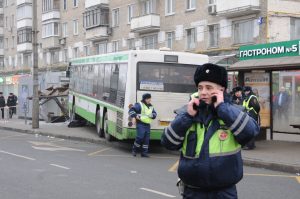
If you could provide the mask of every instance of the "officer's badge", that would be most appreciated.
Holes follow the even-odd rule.
[[[228,133],[224,131],[222,131],[219,135],[219,139],[222,141],[226,140],[228,137]]]
[[[207,75],[210,71],[208,68],[206,71]]]

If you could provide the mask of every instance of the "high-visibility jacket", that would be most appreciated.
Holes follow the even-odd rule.
[[[190,95],[190,99],[195,98],[199,98],[199,96],[198,92],[196,92]]]
[[[249,115],[238,108],[229,103],[225,102],[220,104],[216,110],[208,109],[208,115],[200,110],[195,117],[191,117],[187,112],[179,114],[164,131],[161,141],[162,145],[171,150],[177,150],[181,149],[181,153],[178,171],[178,175],[185,185],[194,188],[205,190],[217,190],[231,186],[239,182],[243,175],[243,165],[241,155],[241,147],[247,143],[259,133],[259,126]]]
[[[151,122],[153,121],[152,117],[153,119],[152,111],[153,113],[153,108],[154,107],[150,106],[149,107],[144,104],[145,103],[139,102],[141,107],[141,110],[140,119],[143,123],[150,124],[151,124]]]
[[[258,114],[257,110],[255,110],[255,108],[251,106],[249,106],[249,104],[252,98],[256,98],[257,102],[258,102],[258,100],[257,96],[253,95],[251,95],[243,101],[243,108],[244,106],[247,112],[253,111],[255,114]]]

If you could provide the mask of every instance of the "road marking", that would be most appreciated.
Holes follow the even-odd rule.
[[[0,140],[5,139],[17,137],[27,136],[25,135],[9,135],[11,136],[0,137]]]
[[[146,188],[139,188],[142,190],[154,193],[160,195],[171,198],[175,198],[176,196],[171,195],[161,192]]]
[[[0,150],[0,153],[6,154],[21,158],[33,161],[36,159],[32,158],[29,157],[16,154],[5,151]]]
[[[111,149],[111,147],[107,147],[109,148],[106,148],[99,150],[95,152],[89,153],[88,156],[94,156],[98,154]]]
[[[69,170],[70,168],[63,166],[55,164],[49,164],[52,166],[64,169]]]
[[[281,175],[265,174],[256,174],[244,173],[245,176],[254,176],[269,177],[277,177],[288,178],[292,178],[296,179],[296,180],[300,185],[300,175],[299,177],[297,176],[285,175]]]
[[[179,164],[179,160],[178,160],[174,163],[176,164],[174,164],[170,167],[168,171],[171,172],[176,172]]]
[[[69,151],[84,152],[84,150],[77,149],[56,145],[50,142],[40,142],[30,141],[28,142],[32,144],[32,145],[36,145],[31,147],[38,150],[53,151]]]

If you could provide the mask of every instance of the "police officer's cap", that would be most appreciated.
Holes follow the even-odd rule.
[[[252,88],[249,86],[245,86],[244,88],[244,92],[251,91],[252,91]]]
[[[151,98],[151,94],[149,93],[145,93],[144,95],[143,93],[142,100],[145,100]]]
[[[227,78],[228,80],[227,72],[225,68],[214,64],[208,63],[207,63],[200,66],[198,66],[194,75],[194,81],[197,87],[198,87],[198,84],[203,81],[207,81],[215,83],[222,86],[223,87],[227,88]]]
[[[234,88],[233,91],[234,92],[243,91],[243,88],[239,86],[238,86]]]

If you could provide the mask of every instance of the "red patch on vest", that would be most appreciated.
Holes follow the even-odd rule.
[[[224,131],[222,131],[219,135],[219,139],[222,141],[226,140],[228,138],[228,134]]]

